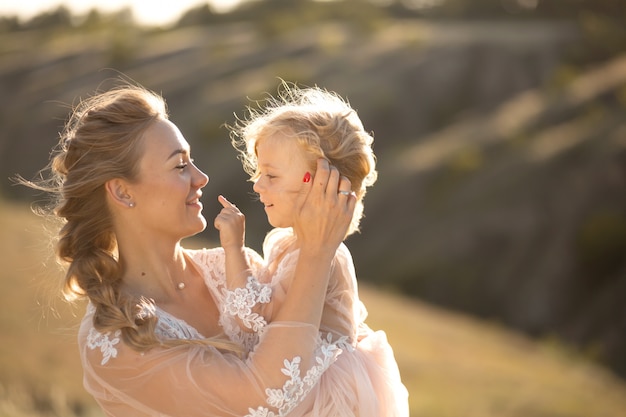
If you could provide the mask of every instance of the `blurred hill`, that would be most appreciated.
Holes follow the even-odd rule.
[[[0,20],[0,194],[6,199],[39,200],[27,190],[11,186],[8,178],[18,173],[29,179],[45,164],[71,103],[124,76],[165,95],[173,118],[192,145],[195,160],[212,179],[205,192],[205,216],[211,220],[220,208],[214,197],[222,192],[248,215],[248,244],[258,249],[268,228],[222,125],[244,115],[243,107],[275,91],[280,78],[304,85],[319,85],[348,98],[374,136],[379,165],[379,181],[367,196],[363,233],[348,240],[360,279],[431,302],[479,315],[523,330],[538,337],[562,339],[624,376],[626,372],[626,310],[622,305],[626,289],[626,118],[626,43],[624,6],[615,1],[519,1],[373,2],[350,0],[331,2],[270,0],[246,3],[231,13],[218,16],[206,6],[191,10],[169,29],[136,27],[128,11],[107,15],[95,11],[85,16],[73,16],[63,7],[24,23],[8,17]],[[203,237],[217,242],[217,233],[208,229]],[[406,5],[433,4],[417,8]]]

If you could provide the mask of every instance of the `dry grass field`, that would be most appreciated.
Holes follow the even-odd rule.
[[[404,381],[410,392],[411,416],[419,417],[626,417],[626,384],[605,370],[594,365],[554,341],[534,341],[496,325],[439,309],[416,301],[363,286],[360,293],[370,312],[369,327],[385,330],[396,354]],[[0,279],[0,331],[2,335],[0,346],[0,417],[85,416],[101,416],[96,406],[83,390],[74,331],[82,313],[82,307],[69,308],[54,294],[61,273],[50,256],[48,237],[43,233],[43,223],[24,206],[2,203],[0,207],[0,248],[1,258]]]

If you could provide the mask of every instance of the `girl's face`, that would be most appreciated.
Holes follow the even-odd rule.
[[[139,162],[139,173],[137,181],[132,183],[131,190],[137,213],[137,221],[142,222],[143,230],[155,237],[167,237],[179,239],[201,232],[206,226],[206,221],[201,212],[203,207],[199,200],[202,194],[201,189],[208,184],[208,177],[194,165],[190,155],[190,147],[177,127],[171,121],[158,119],[145,131],[143,141],[143,154]]]
[[[260,195],[260,201],[264,204],[269,223],[274,227],[293,227],[293,221],[296,198],[301,187],[305,173],[310,170],[303,151],[294,139],[279,133],[262,139],[256,146],[258,169],[258,178],[253,187],[254,191]]]

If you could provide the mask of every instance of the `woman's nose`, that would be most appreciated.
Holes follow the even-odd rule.
[[[195,185],[199,188],[201,188],[207,185],[209,181],[209,177],[202,171],[198,168],[196,167],[197,174],[195,180]]]

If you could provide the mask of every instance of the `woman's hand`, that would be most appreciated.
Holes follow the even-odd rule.
[[[356,203],[356,196],[351,191],[351,183],[346,177],[342,177],[336,168],[332,166],[324,159],[318,159],[315,177],[308,182],[304,182],[298,196],[294,221],[294,229],[301,247],[315,251],[320,250],[329,250],[333,254],[345,237],[353,216]]]
[[[219,232],[221,246],[226,250],[231,249],[235,249],[239,250],[244,247],[245,241],[245,217],[233,203],[229,202],[224,196],[218,196],[218,201],[222,204],[223,208],[222,209],[215,219],[214,226]]]
[[[346,178],[342,178],[336,168],[330,166],[326,160],[319,159],[315,176],[307,182],[306,178],[297,197],[293,226],[300,246],[300,251],[292,282],[286,298],[273,321],[287,321],[309,323],[319,328],[333,260],[338,247],[345,237],[352,218],[356,202],[356,196],[350,192],[350,182]]]

